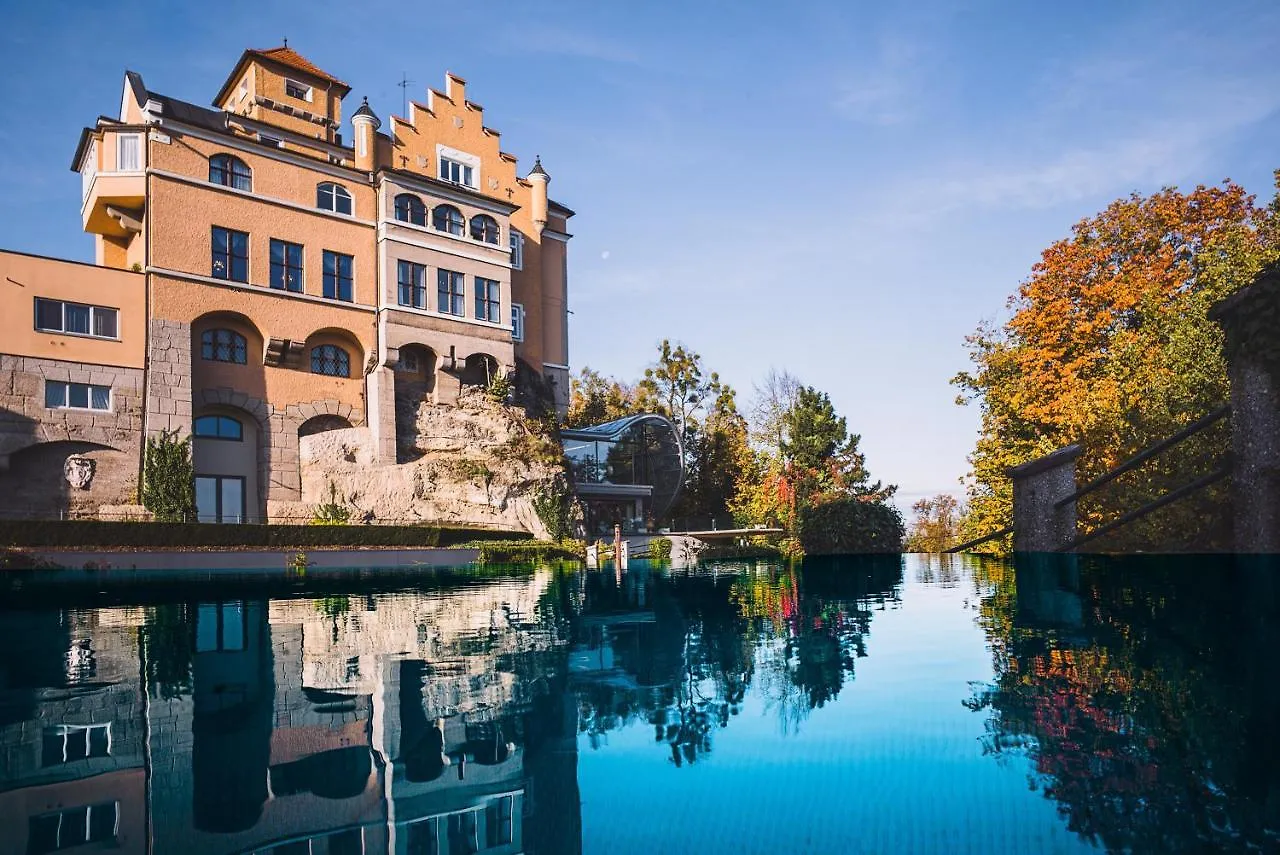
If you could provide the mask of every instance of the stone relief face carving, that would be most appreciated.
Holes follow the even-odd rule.
[[[89,458],[81,456],[70,456],[64,464],[64,475],[66,482],[74,488],[84,490],[89,488],[95,473],[96,465],[95,461]]]

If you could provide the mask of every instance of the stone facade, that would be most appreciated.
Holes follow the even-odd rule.
[[[143,420],[142,369],[91,365],[48,359],[0,355],[0,466],[0,512],[47,516],[93,516],[106,506],[130,506],[136,504]],[[45,407],[45,385],[47,381],[91,384],[111,387],[110,409],[104,411]]]
[[[149,370],[146,401],[146,430],[148,436],[175,431],[184,436],[190,435],[192,412],[191,353],[191,324],[171,320],[151,319],[149,333]]]

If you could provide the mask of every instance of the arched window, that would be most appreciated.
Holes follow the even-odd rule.
[[[202,438],[211,438],[238,441],[243,440],[243,427],[240,421],[228,416],[216,415],[208,415],[196,418],[193,423],[193,435]]]
[[[473,239],[496,245],[500,243],[500,236],[499,225],[493,217],[482,214],[473,217],[470,222],[470,235]]]
[[[317,208],[351,216],[353,212],[353,204],[351,195],[345,187],[334,183],[327,182],[317,185]]]
[[[350,377],[350,362],[348,352],[335,345],[326,344],[314,347],[311,351],[311,372],[318,374],[339,377]]]
[[[209,165],[209,182],[246,191],[252,191],[252,174],[250,169],[242,160],[227,154],[218,154],[210,158]]]
[[[396,220],[422,226],[426,226],[426,209],[422,201],[416,196],[407,193],[397,195],[394,200]]]
[[[445,231],[458,236],[464,235],[466,224],[464,217],[458,209],[449,205],[441,205],[434,208],[433,213],[433,226],[436,230]]]
[[[247,363],[247,345],[245,337],[234,331],[228,329],[219,328],[205,330],[201,337],[201,357],[206,360],[243,364]]]

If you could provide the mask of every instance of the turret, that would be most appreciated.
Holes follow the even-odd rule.
[[[532,183],[532,193],[531,214],[535,227],[540,234],[545,227],[547,222],[548,196],[548,186],[550,177],[543,168],[540,161],[540,157],[536,157],[534,166],[526,179]]]
[[[354,128],[355,160],[356,168],[363,171],[373,171],[375,162],[376,132],[380,126],[380,121],[369,106],[366,96],[360,106],[353,115],[351,120]]]

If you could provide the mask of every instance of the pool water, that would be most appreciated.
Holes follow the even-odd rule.
[[[1225,557],[1119,559],[1031,556],[1014,564],[966,557],[911,555],[778,565],[728,562],[680,571],[638,563],[626,571],[539,567],[389,574],[364,572],[178,577],[114,572],[68,576],[10,575],[0,584],[0,853],[116,850],[141,853],[748,853],[1280,851],[1280,570],[1273,562]]]

